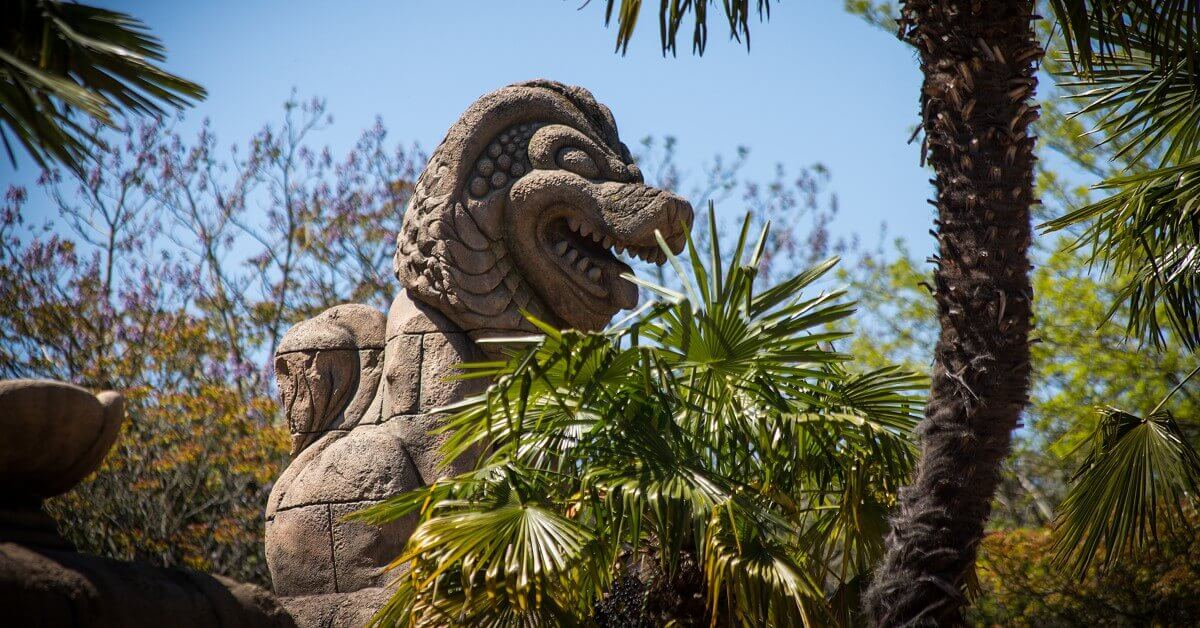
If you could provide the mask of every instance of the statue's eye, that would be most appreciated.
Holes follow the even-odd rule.
[[[557,161],[559,166],[564,169],[589,179],[594,179],[599,178],[600,174],[598,167],[590,156],[583,150],[576,148],[564,148],[557,154]]]

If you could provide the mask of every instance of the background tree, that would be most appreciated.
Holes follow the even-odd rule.
[[[49,504],[67,537],[87,552],[166,565],[182,564],[266,584],[262,544],[262,510],[271,484],[288,456],[286,429],[280,425],[269,367],[272,348],[289,324],[347,299],[383,307],[395,293],[386,271],[411,184],[425,161],[421,152],[391,145],[381,124],[366,130],[342,161],[313,143],[310,135],[329,120],[321,101],[287,102],[281,122],[264,127],[241,149],[223,150],[204,124],[193,140],[181,137],[168,121],[156,120],[109,135],[82,180],[47,171],[40,182],[58,213],[53,223],[26,224],[26,190],[10,187],[0,212],[0,376],[60,379],[93,388],[122,389],[129,417],[116,447],[94,478]]]
[[[1200,537],[1182,529],[1169,530],[1156,544],[1135,556],[1127,556],[1104,570],[1093,566],[1081,575],[1065,572],[1055,562],[1052,534],[1046,529],[998,530],[984,540],[979,563],[979,583],[981,594],[967,617],[972,625],[1034,627],[1041,626],[1178,626],[1195,625],[1200,612],[1195,593],[1200,587]]]
[[[1194,360],[1189,352],[1177,343],[1151,349],[1125,334],[1123,308],[1110,318],[1109,311],[1124,286],[1122,278],[1094,272],[1088,267],[1086,254],[1074,248],[1070,239],[1056,238],[1053,249],[1038,251],[1039,264],[1031,279],[1039,297],[1035,305],[1035,317],[1040,320],[1038,342],[1031,347],[1034,370],[1039,375],[1031,390],[1031,399],[998,495],[991,529],[1048,526],[1068,489],[1068,479],[1085,458],[1087,439],[1101,423],[1096,406],[1152,407],[1189,374]],[[847,349],[869,365],[900,364],[913,370],[929,363],[937,328],[929,316],[935,304],[921,283],[924,279],[918,263],[901,243],[894,253],[870,253],[859,266],[845,270],[853,295],[861,301],[862,313],[851,321],[857,333]],[[1195,387],[1181,389],[1173,405],[1181,418],[1200,415],[1200,395]]]
[[[10,132],[43,169],[56,162],[80,174],[100,147],[97,125],[114,128],[121,112],[161,115],[165,107],[178,109],[206,96],[202,87],[165,71],[155,63],[165,60],[164,49],[138,20],[126,14],[72,2],[62,3],[55,0],[8,0],[0,11],[0,124],[0,137],[12,165],[16,167],[16,157],[10,139]]]
[[[1194,369],[1195,274],[1192,270],[1191,189],[1187,166],[1198,118],[1194,70],[1196,9],[1181,3],[1061,3],[1054,8],[1065,24],[1043,23],[1040,31],[1052,52],[1042,60],[1046,86],[1038,129],[1046,147],[1067,161],[1041,162],[1038,188],[1048,203],[1040,213],[1063,238],[1050,240],[1036,256],[1044,267],[1035,274],[1041,343],[1033,347],[1035,368],[1044,380],[1034,386],[1030,426],[1036,430],[1022,438],[1001,496],[1002,524],[1034,523],[1029,517],[1015,517],[1005,499],[1027,512],[1028,496],[1021,486],[1020,467],[1045,470],[1027,479],[1055,508],[1070,494],[1058,515],[1054,542],[1025,543],[1022,548],[1054,553],[1034,560],[1054,577],[1028,580],[1046,586],[1070,577],[1103,578],[1105,570],[1151,569],[1158,535],[1194,529],[1198,383],[1187,380]],[[887,26],[887,4],[853,3],[870,21]],[[906,346],[910,330],[887,345]],[[1003,557],[1013,566],[1017,557]]]

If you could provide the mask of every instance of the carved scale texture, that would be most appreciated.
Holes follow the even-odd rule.
[[[521,313],[522,309],[546,321],[557,322],[554,313],[541,301],[511,259],[504,238],[504,210],[509,188],[531,170],[527,152],[529,138],[544,124],[569,124],[632,163],[627,147],[620,142],[612,114],[585,89],[540,79],[510,86],[479,100],[450,130],[418,180],[397,241],[394,269],[397,277],[414,297],[435,307],[464,330],[533,330]],[[509,115],[517,121],[496,127],[491,121],[504,118],[505,108],[515,108],[510,94],[534,91],[545,102],[543,108],[525,106],[532,118]],[[465,153],[463,147],[473,147],[475,152]]]

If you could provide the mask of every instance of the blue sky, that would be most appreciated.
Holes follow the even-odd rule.
[[[207,86],[209,98],[187,114],[185,130],[208,116],[219,139],[242,142],[265,122],[279,119],[281,104],[294,87],[301,96],[324,96],[336,121],[316,137],[343,152],[378,113],[395,139],[431,149],[462,110],[478,95],[512,82],[539,77],[584,85],[612,108],[627,144],[648,134],[677,136],[680,165],[695,171],[716,152],[731,155],[738,144],[752,149],[746,175],[767,178],[777,162],[794,169],[820,161],[829,167],[842,212],[834,230],[839,235],[859,234],[872,245],[884,220],[893,236],[906,237],[919,255],[932,248],[928,176],[919,166],[916,146],[905,144],[916,118],[920,79],[913,53],[893,37],[842,11],[841,2],[791,2],[774,5],[769,23],[753,25],[753,50],[726,40],[719,21],[713,23],[708,51],[703,58],[692,57],[685,43],[676,59],[659,54],[656,14],[648,10],[626,57],[613,53],[614,30],[603,28],[603,0],[579,8],[580,0],[524,0],[509,3],[480,0],[266,1],[159,2],[110,0],[96,3],[131,13],[145,21],[169,48],[168,69]],[[14,173],[9,163],[0,164],[0,183],[30,184],[38,173],[27,158]],[[35,190],[28,208],[36,223],[49,216],[49,203]]]

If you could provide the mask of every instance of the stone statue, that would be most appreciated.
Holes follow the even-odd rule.
[[[339,305],[289,329],[278,348],[275,364],[283,403],[293,437],[293,461],[276,482],[267,507],[266,551],[275,589],[301,625],[329,625],[365,620],[386,597],[384,567],[400,553],[415,522],[402,520],[382,529],[341,520],[346,514],[471,467],[474,460],[442,461],[438,450],[446,436],[431,434],[443,418],[433,410],[482,391],[487,382],[451,379],[458,363],[484,359],[491,350],[477,340],[537,330],[521,315],[523,310],[553,326],[601,330],[617,311],[636,305],[638,289],[619,275],[632,270],[615,256],[623,252],[658,264],[666,261],[654,235],[658,230],[673,251],[682,251],[694,213],[684,199],[647,185],[618,134],[611,112],[584,89],[539,79],[506,87],[481,97],[454,124],[420,176],[397,239],[394,270],[403,288],[386,315],[362,305]]]

